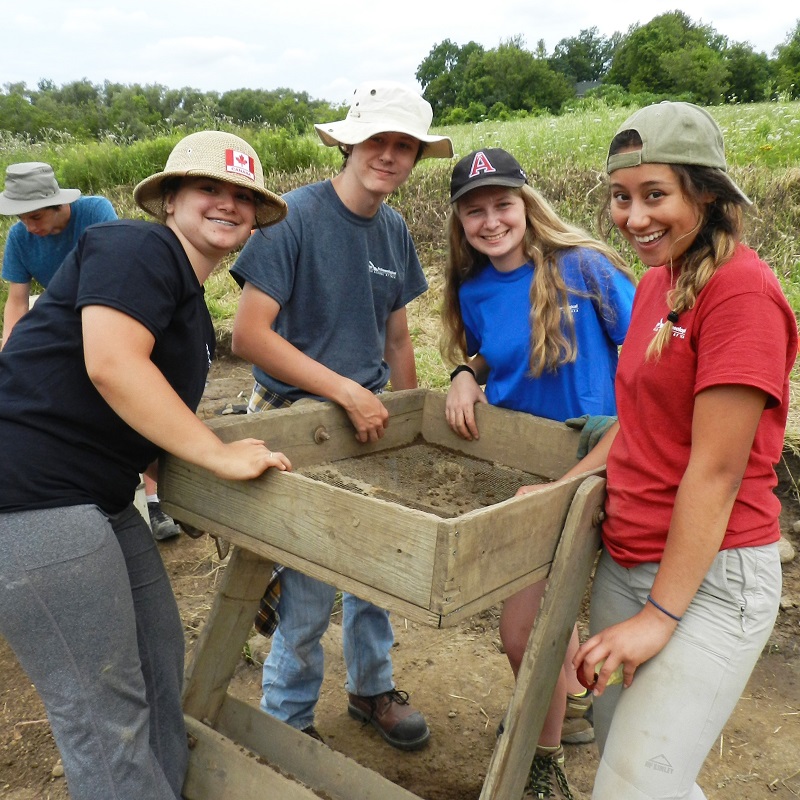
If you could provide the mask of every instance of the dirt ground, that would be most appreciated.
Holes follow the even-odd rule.
[[[428,747],[419,753],[403,753],[386,746],[375,731],[351,719],[347,714],[339,619],[335,614],[324,641],[328,663],[315,723],[330,746],[388,777],[425,800],[477,800],[495,741],[495,732],[512,690],[511,673],[499,644],[499,607],[484,612],[451,629],[438,630],[394,618],[396,643],[393,654],[397,686],[411,693],[414,705],[424,712],[433,733]],[[783,605],[770,641],[737,708],[705,764],[699,780],[709,800],[751,800],[800,798],[800,556],[784,565]],[[9,800],[68,800],[69,796],[42,704],[5,642],[0,638],[0,797]],[[184,535],[159,545],[173,582],[186,632],[188,658],[209,610],[224,565],[210,537],[195,540]],[[200,414],[206,417],[244,401],[251,385],[248,370],[239,363],[224,360],[215,364]],[[791,529],[800,514],[791,476],[800,477],[800,462],[787,452],[781,472],[782,525],[786,537],[800,553],[800,536]],[[255,662],[242,659],[230,691],[256,704],[260,695],[260,668],[257,662],[269,648],[268,640],[258,637],[251,641]],[[567,746],[567,771],[572,785],[589,797],[597,758],[594,744]],[[578,622],[585,631],[584,614]]]

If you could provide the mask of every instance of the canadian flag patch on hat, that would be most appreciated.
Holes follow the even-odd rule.
[[[245,153],[231,149],[226,149],[226,171],[230,173],[234,173],[248,178],[255,181],[254,164],[254,159]]]

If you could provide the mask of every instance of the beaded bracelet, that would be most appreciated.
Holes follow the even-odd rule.
[[[678,616],[672,613],[666,609],[653,599],[649,593],[647,596],[647,601],[649,602],[664,614],[673,620],[679,623],[682,619],[682,616]]]

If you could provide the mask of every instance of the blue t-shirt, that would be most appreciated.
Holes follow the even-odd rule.
[[[490,368],[485,393],[491,404],[559,421],[584,414],[611,415],[616,413],[614,383],[618,353],[628,328],[635,286],[599,252],[586,248],[574,248],[561,253],[559,264],[562,276],[570,292],[569,305],[575,329],[577,356],[574,362],[560,366],[555,373],[546,370],[537,378],[530,377],[530,287],[534,269],[530,263],[510,272],[499,272],[490,263],[476,277],[461,285],[459,296],[469,355],[482,354]],[[602,315],[590,297],[580,296],[599,291],[602,297]]]
[[[387,318],[426,290],[427,284],[411,236],[400,214],[383,203],[370,219],[354,214],[343,204],[329,180],[295,189],[284,196],[289,212],[284,221],[252,236],[230,271],[240,285],[247,282],[274,299],[281,307],[274,324],[275,331],[309,357],[374,392],[383,388],[389,380],[389,368],[384,359]],[[254,366],[254,376],[262,386],[292,401],[309,396],[306,392],[283,383]]]
[[[46,236],[38,236],[29,233],[21,221],[12,226],[8,235],[3,257],[2,278],[13,283],[29,283],[33,278],[46,288],[58,268],[72,249],[76,246],[81,235],[92,224],[116,220],[117,216],[111,204],[105,197],[80,197],[70,205],[71,212],[68,224],[62,232]]]

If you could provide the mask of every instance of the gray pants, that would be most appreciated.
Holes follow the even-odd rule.
[[[593,800],[702,800],[706,796],[695,781],[706,757],[736,705],[771,632],[778,609],[781,586],[781,568],[776,544],[727,550],[718,553],[706,577],[665,648],[637,669],[631,687],[611,686],[594,703],[594,727],[601,758],[592,796]],[[604,550],[594,578],[590,617],[591,634],[634,616],[645,603],[659,565],[647,563],[628,570],[616,564]]]
[[[92,505],[80,506],[0,514],[0,633],[5,637],[42,697],[62,759],[72,800],[174,800],[179,797],[189,759],[181,706],[184,648],[182,625],[166,571],[147,525],[133,506],[110,518]]]

